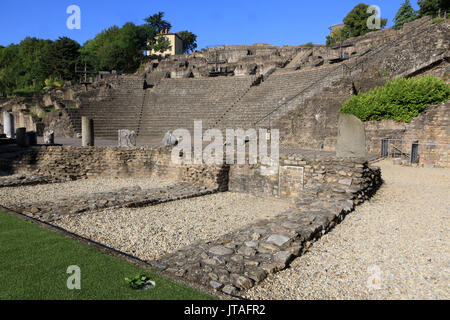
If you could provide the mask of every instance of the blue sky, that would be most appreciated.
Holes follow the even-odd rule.
[[[186,0],[182,1],[170,0],[162,1],[141,0],[0,0],[0,45],[6,46],[12,43],[17,43],[27,36],[53,40],[66,35],[82,44],[102,30],[115,24],[120,26],[127,22],[142,24],[144,18],[161,10],[166,13],[166,19],[172,23],[174,32],[188,29],[198,35],[199,48],[213,45],[267,43],[280,46],[285,45],[296,45],[312,42],[317,44],[324,43],[330,25],[341,22],[345,16],[360,0],[240,0],[214,1]],[[369,0],[364,3],[380,6],[382,18],[389,18],[388,26],[392,26],[393,19],[403,0]],[[68,30],[65,22],[69,16],[66,12],[66,7],[75,4],[81,8],[81,30]],[[417,9],[416,0],[411,0],[412,5]]]

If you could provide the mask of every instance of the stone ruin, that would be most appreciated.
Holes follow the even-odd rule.
[[[379,152],[377,141],[385,135],[448,141],[448,104],[434,107],[405,127],[390,123],[364,124],[350,116],[339,116],[337,111],[345,101],[355,93],[373,88],[394,77],[427,74],[448,74],[449,23],[433,24],[425,18],[406,25],[401,31],[388,29],[345,41],[344,60],[338,57],[340,47],[276,47],[260,44],[249,46],[221,46],[185,55],[150,62],[143,75],[102,74],[84,93],[73,88],[64,88],[30,100],[16,100],[3,103],[2,107],[14,116],[14,126],[19,128],[17,142],[22,145],[27,132],[45,130],[45,145],[20,148],[8,146],[8,156],[0,153],[0,170],[10,174],[0,178],[0,189],[59,183],[104,177],[142,177],[170,181],[171,185],[152,188],[132,187],[40,201],[24,200],[10,204],[8,208],[34,219],[54,224],[64,218],[94,213],[105,209],[140,208],[225,192],[233,192],[286,201],[290,204],[290,209],[268,218],[249,223],[231,232],[225,225],[221,236],[203,241],[196,241],[148,262],[163,273],[202,285],[204,289],[236,296],[261,282],[270,274],[286,269],[295,258],[305,253],[311,245],[340,222],[358,205],[371,197],[382,183],[380,168],[371,166],[366,155]],[[206,165],[174,164],[171,157],[172,149],[177,143],[172,134],[175,129],[184,128],[192,132],[195,120],[203,120],[203,130],[214,128],[263,128],[280,130],[283,151],[277,170],[267,171],[265,165]],[[53,146],[51,130],[56,137],[75,137],[82,133],[83,148]],[[29,111],[32,102],[47,113],[40,123],[33,115],[26,124],[23,115]],[[95,147],[93,136],[118,142],[118,147]],[[154,142],[164,146],[136,146],[137,142]],[[38,130],[38,122],[45,126]]]
[[[100,192],[56,198],[35,202],[25,198],[20,202],[9,203],[8,209],[50,224],[57,224],[63,218],[89,214],[110,208],[139,208],[224,192],[234,192],[287,201],[291,208],[269,219],[256,221],[229,233],[224,225],[223,235],[215,239],[194,242],[148,263],[170,276],[182,278],[186,281],[202,285],[205,291],[216,292],[236,296],[264,280],[268,275],[286,269],[294,259],[306,252],[313,242],[330,230],[358,205],[375,193],[381,183],[381,174],[378,168],[370,166],[366,159],[349,158],[345,159],[323,154],[286,154],[281,156],[279,169],[269,174],[262,174],[264,168],[260,165],[206,165],[176,164],[171,161],[172,147],[99,147],[79,148],[55,146],[43,146],[29,149],[13,159],[0,159],[0,167],[2,171],[10,170],[14,175],[0,178],[0,194],[3,188],[11,188],[104,177],[145,177],[172,181],[171,185],[147,189],[130,187],[108,192]]]

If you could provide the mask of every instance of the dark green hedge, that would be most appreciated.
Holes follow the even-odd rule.
[[[344,103],[340,111],[343,114],[352,114],[364,121],[376,121],[384,119],[390,119],[401,122],[409,122],[416,117],[430,105],[439,104],[448,101],[450,97],[450,87],[442,80],[430,75],[422,77],[410,78],[407,79],[403,78],[388,82],[385,86],[376,88],[366,93],[360,93]]]

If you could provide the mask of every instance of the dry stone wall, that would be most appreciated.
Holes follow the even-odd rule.
[[[113,147],[94,147],[82,148],[53,146],[47,147],[43,146],[30,149],[10,164],[14,172],[31,174],[65,180],[83,179],[101,176],[112,177],[137,176],[142,177],[152,177],[179,182],[183,181],[206,187],[210,190],[226,191],[227,189],[228,168],[220,166],[188,165],[178,165],[173,163],[171,159],[171,149],[166,147],[129,147],[125,148]]]
[[[433,106],[429,107],[426,111],[409,123],[402,123],[389,120],[365,122],[367,141],[367,148],[369,153],[376,154],[381,154],[381,140],[386,139],[403,140],[403,146],[401,141],[397,142],[404,153],[410,153],[411,143],[416,141],[420,144],[419,153],[419,160],[421,164],[432,164],[436,166],[445,167],[449,165],[448,158],[448,154],[450,147],[450,101],[441,105]]]
[[[291,209],[270,220],[262,220],[212,241],[194,243],[154,262],[153,266],[179,277],[182,277],[229,295],[238,295],[264,280],[268,275],[286,269],[294,259],[307,251],[311,244],[343,220],[346,215],[353,210],[355,205],[370,197],[381,184],[381,174],[379,168],[371,167],[364,161],[327,158],[306,158],[300,155],[283,156],[280,174],[262,175],[260,166],[232,166],[230,173],[230,190],[250,193],[262,196],[277,197],[279,192],[281,197],[291,198],[295,204]]]
[[[306,156],[297,154],[281,155],[280,164],[280,171],[269,175],[262,174],[261,165],[250,165],[232,166],[230,172],[229,191],[244,192],[259,196],[289,198],[293,200],[317,198],[318,199],[330,199],[336,196],[342,196],[359,201],[367,195],[367,190],[373,178],[373,174],[379,175],[378,169],[370,169],[365,159],[348,159],[319,155]]]

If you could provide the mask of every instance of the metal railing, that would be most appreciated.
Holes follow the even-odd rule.
[[[401,139],[392,139],[387,138],[383,139],[380,139],[380,156],[386,158],[400,158],[407,161],[410,164],[430,165],[436,167],[449,167],[449,156],[450,144],[444,144],[432,142],[420,142],[415,140]]]

